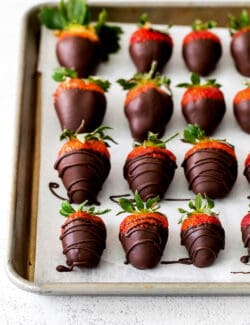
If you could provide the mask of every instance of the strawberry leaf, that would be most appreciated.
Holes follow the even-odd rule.
[[[124,212],[133,213],[134,211],[134,206],[131,200],[124,198],[120,198],[119,200],[119,204],[123,210],[124,211],[119,212],[119,214]]]
[[[197,194],[199,195],[196,195],[195,200],[195,208],[197,211],[201,211],[200,210],[202,206],[202,198],[201,194]]]
[[[139,26],[137,27],[143,27],[148,21],[148,15],[147,13],[143,13],[140,17],[139,21],[137,25]]]
[[[63,67],[59,67],[55,69],[54,70],[52,77],[55,81],[59,82],[63,82],[64,81],[68,78],[77,78],[77,72],[74,70]]]
[[[103,92],[107,92],[111,84],[108,80],[103,80],[99,78],[92,76],[90,77],[85,81],[89,81],[94,83],[100,87],[105,91]]]
[[[67,21],[65,18],[57,8],[45,7],[43,8],[42,8],[39,14],[39,19],[42,25],[45,25],[48,29],[59,30],[63,30],[67,25]]]
[[[60,140],[66,140],[64,139],[69,140],[70,140],[75,137],[75,132],[67,129],[64,129],[60,136]]]
[[[137,191],[136,191],[134,195],[136,206],[139,211],[142,211],[144,208],[144,203],[140,196],[139,195]]]
[[[235,34],[237,31],[243,28],[248,27],[250,26],[250,22],[248,13],[246,10],[242,10],[241,15],[239,19],[232,15],[229,15],[229,17],[230,29],[229,27],[230,35],[231,35]]]
[[[197,124],[188,124],[188,125],[185,130],[184,128],[183,134],[183,138],[182,141],[188,143],[195,144],[199,142],[201,140],[205,138],[205,134],[200,128]]]
[[[159,196],[157,196],[153,198],[149,198],[146,202],[146,209],[150,209],[156,205],[156,204],[159,200]]]
[[[191,76],[191,81],[193,85],[200,85],[200,76],[196,73],[192,73]]]

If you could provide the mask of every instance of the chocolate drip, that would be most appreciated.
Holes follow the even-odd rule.
[[[196,194],[201,193],[206,193],[209,197],[214,199],[219,198],[223,198],[229,193],[233,186],[236,180],[237,176],[237,160],[232,156],[226,152],[221,150],[213,149],[206,149],[202,150],[198,150],[193,153],[184,160],[182,164],[187,179],[189,184],[189,188]]]
[[[68,222],[62,227],[64,231],[60,237],[60,239],[62,242],[63,250],[63,254],[65,254],[67,259],[66,262],[69,268],[61,265],[57,266],[57,270],[60,272],[65,272],[72,271],[75,265],[76,266],[91,268],[96,267],[99,263],[101,257],[106,244],[106,228],[103,223],[87,219],[88,218],[76,218]]]
[[[159,223],[157,226],[146,222],[143,222],[129,229],[128,233],[120,233],[119,238],[126,254],[126,259],[125,264],[131,263],[135,267],[139,269],[146,269],[155,267],[159,262],[164,250],[168,237],[168,229],[164,229]]]
[[[239,102],[241,103],[235,104],[234,105],[234,114],[236,119],[242,130],[249,134],[250,134],[250,101],[248,100],[243,100]]]
[[[131,195],[129,194],[122,194],[120,195],[112,195],[108,198],[113,202],[119,204],[119,200],[116,200],[123,197],[128,197]],[[131,198],[130,200],[132,200]]]
[[[126,161],[123,171],[124,177],[128,182],[129,186],[134,193],[137,190],[139,194],[143,201],[147,201],[147,199],[155,197],[158,195],[162,198],[171,183],[174,176],[175,170],[177,167],[175,162],[166,155],[160,157],[151,157],[146,154],[144,155],[137,156]]]
[[[125,114],[128,119],[131,132],[134,139],[140,141],[147,139],[148,131],[155,133],[157,133],[160,137],[164,134],[166,126],[170,119],[172,115],[173,111],[173,104],[172,97],[163,91],[159,91],[154,88],[151,88],[137,96],[128,103],[125,107]]]
[[[250,163],[249,165],[245,167],[244,174],[246,177],[249,183],[250,183]],[[250,196],[248,197],[249,199],[250,197]]]
[[[250,76],[250,31],[248,30],[232,38],[231,43],[231,53],[234,60],[235,65],[239,73],[245,76]]]
[[[61,66],[71,69],[74,69],[78,74],[78,78],[85,78],[91,75],[95,74],[96,69],[101,60],[102,54],[101,47],[101,43],[98,41],[92,41],[86,38],[70,35],[71,36],[64,37],[58,40],[56,47],[56,54],[59,62]]]
[[[134,63],[137,68],[137,71],[141,73],[145,73],[149,71],[151,67],[153,61],[157,61],[157,72],[162,72],[165,66],[169,60],[171,56],[172,52],[172,46],[169,42],[153,41],[146,41],[130,44],[129,48],[129,52],[132,59]]]
[[[211,73],[215,69],[218,62],[222,54],[222,49],[221,44],[215,41],[211,40],[201,39],[197,39],[199,40],[194,40],[187,43],[183,45],[183,50],[182,52],[184,60],[187,66],[190,71],[195,72],[202,76],[206,76]]]
[[[236,274],[250,274],[250,272],[236,271],[237,272],[233,271],[232,271],[229,273]]]
[[[54,182],[49,182],[48,186],[52,194],[58,198],[58,199],[63,200],[67,200],[67,199],[57,194],[54,189],[55,189],[59,188],[59,184]]]
[[[194,102],[189,102],[182,107],[182,111],[185,118],[188,123],[194,124],[198,124],[203,131],[208,135],[212,134],[218,126],[222,120],[226,110],[225,100],[219,100],[207,98],[208,99],[201,99]]]
[[[181,244],[187,248],[190,258],[193,264],[198,267],[206,267],[211,265],[215,260],[220,250],[224,249],[225,243],[225,235],[224,230],[221,226],[212,224],[202,224],[196,227],[192,227],[181,233]]]
[[[240,260],[242,263],[247,264],[249,262],[250,256],[250,225],[249,223],[246,227],[242,228],[241,227],[242,236],[242,240],[244,244],[244,247],[247,248],[248,251],[248,255],[244,256],[241,257]]]
[[[88,204],[98,204],[97,200],[97,196],[99,192],[102,188],[102,186],[108,175],[110,170],[110,162],[108,158],[104,155],[100,153],[90,150],[82,149],[84,150],[78,150],[67,153],[58,158],[55,163],[54,168],[58,170],[59,177],[62,178],[63,183],[67,191],[68,196],[70,202],[80,203],[88,199]]]
[[[77,89],[68,89],[60,92],[56,100],[55,105],[56,112],[58,116],[60,123],[62,129],[67,129],[73,131],[78,131],[78,133],[85,132],[91,132],[101,125],[105,114],[106,108],[106,100],[105,95],[97,91],[92,91]],[[80,124],[84,119],[84,123],[83,126],[80,130],[78,129]]]
[[[161,264],[182,264],[189,265],[193,264],[192,260],[189,258],[179,258],[181,259],[170,261],[161,261]]]

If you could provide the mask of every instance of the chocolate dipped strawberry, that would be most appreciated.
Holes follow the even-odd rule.
[[[83,79],[77,78],[77,73],[73,70],[65,68],[60,68],[55,70],[53,76],[54,80],[60,83],[54,94],[54,106],[60,122],[61,128],[81,132],[91,132],[101,125],[106,111],[107,102],[106,100],[105,93],[108,89],[110,85],[109,81],[100,79],[95,77],[90,77],[87,79]],[[84,120],[83,126],[79,131],[78,127],[82,120]]]
[[[165,140],[160,140],[156,134],[149,132],[147,140],[134,144],[134,148],[128,155],[123,169],[124,177],[128,182],[129,186],[133,192],[137,191],[143,201],[146,201],[150,198],[158,196],[162,198],[167,190],[174,176],[175,170],[177,168],[175,155],[171,151],[166,148],[166,143],[176,136],[177,134]]]
[[[99,15],[98,20],[95,24],[91,23],[91,17],[89,8],[84,0],[69,0],[65,2],[61,0],[58,7],[45,7],[41,9],[39,16],[41,23],[50,29],[54,30],[57,37],[56,52],[57,58],[61,66],[75,70],[80,78],[94,74],[99,63],[108,59],[109,54],[114,53],[119,49],[119,39],[122,32],[121,28],[117,26],[111,26],[106,23],[107,13],[104,9]]]
[[[119,203],[123,210],[120,213],[128,212],[129,214],[120,224],[119,238],[120,240],[126,255],[126,259],[125,264],[131,263],[135,268],[142,269],[148,269],[153,268],[158,265],[164,250],[168,237],[168,221],[166,216],[158,211],[159,205],[157,204],[158,198],[148,199],[146,203],[143,202],[137,192],[135,192],[135,203],[125,198],[120,198]]]
[[[230,20],[230,33],[232,37],[230,47],[235,66],[239,73],[245,76],[250,76],[250,23],[249,16],[246,10],[243,10],[239,19],[231,15],[229,16]]]
[[[225,233],[220,221],[216,213],[212,211],[214,203],[211,199],[206,196],[204,202],[203,202],[201,194],[198,194],[195,199],[190,201],[189,204],[190,212],[181,208],[179,212],[183,215],[178,223],[182,222],[181,229],[181,244],[187,248],[191,263],[198,267],[207,267],[213,264],[217,257],[221,249],[224,249],[225,243]]]
[[[242,240],[244,244],[244,247],[248,249],[248,255],[244,256],[243,255],[240,259],[242,263],[246,264],[249,262],[250,256],[250,211],[242,218],[241,222],[241,226]]]
[[[250,153],[249,153],[245,161],[244,175],[245,175],[249,183],[250,183]]]
[[[202,194],[206,194],[213,199],[226,197],[231,190],[236,180],[237,176],[238,166],[235,151],[233,146],[224,140],[215,139],[206,137],[203,131],[196,125],[189,125],[184,131],[184,138],[182,141],[193,144],[193,147],[186,152],[182,167],[184,168],[184,172],[189,185],[189,189],[193,191],[196,194],[200,193]]]
[[[110,127],[102,126],[91,133],[81,134],[76,134],[67,130],[62,134],[61,139],[69,139],[61,148],[58,154],[58,157],[53,167],[58,170],[58,174],[67,190],[68,197],[70,202],[79,203],[88,200],[88,204],[98,204],[97,196],[101,189],[104,182],[108,176],[110,169],[110,154],[107,148],[109,145],[107,141],[114,141],[112,138],[104,133]]]
[[[170,81],[166,76],[156,75],[155,74],[157,63],[153,62],[151,69],[148,73],[142,74],[138,73],[134,75],[134,77],[129,80],[119,79],[118,82],[124,89],[128,90],[125,101],[124,108],[125,114],[128,120],[132,136],[135,140],[142,141],[146,139],[149,131],[156,133],[161,137],[164,134],[166,126],[172,116],[173,110],[173,102],[171,92],[169,87],[170,85]],[[162,90],[164,86],[166,90]]]
[[[197,73],[202,76],[206,76],[215,70],[217,64],[222,54],[222,48],[220,38],[214,33],[208,30],[216,26],[216,22],[211,21],[204,23],[197,19],[192,25],[192,31],[185,36],[183,40],[182,48],[182,52],[184,60],[189,70],[193,72]]]
[[[234,114],[236,119],[242,130],[249,134],[250,134],[250,82],[245,83],[247,87],[237,93],[234,98],[233,101]]]
[[[208,79],[205,83],[201,84],[200,78],[198,74],[192,73],[191,76],[191,83],[182,83],[176,86],[187,88],[181,99],[182,112],[187,122],[192,124],[196,124],[208,135],[212,134],[221,122],[224,116],[226,110],[226,106],[224,96],[222,92],[219,88],[221,87],[216,81],[215,79]]]
[[[61,232],[60,239],[62,243],[63,251],[67,258],[66,262],[68,266],[58,265],[56,269],[60,272],[67,272],[72,271],[74,267],[91,268],[98,266],[104,249],[106,248],[106,235],[107,237],[106,227],[102,219],[98,215],[111,211],[107,209],[102,211],[96,210],[95,207],[85,208],[86,201],[81,204],[76,210],[70,205],[68,201],[63,201],[61,207],[60,212],[66,219],[61,228]]]
[[[140,19],[140,21],[138,24],[138,29],[130,36],[129,51],[130,55],[136,67],[138,72],[144,73],[150,70],[153,61],[158,61],[157,71],[162,72],[165,66],[169,60],[171,56],[173,47],[173,41],[171,37],[168,32],[160,31],[152,28],[150,23],[148,22],[148,18],[147,14],[143,14]]]

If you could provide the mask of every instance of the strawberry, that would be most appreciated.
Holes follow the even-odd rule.
[[[198,124],[203,131],[208,135],[213,133],[218,126],[222,120],[226,110],[226,106],[224,96],[220,89],[221,85],[217,84],[215,79],[211,79],[207,80],[204,84],[201,84],[199,75],[192,73],[191,76],[191,83],[183,83],[176,86],[181,87],[188,88],[183,95],[181,103],[182,108],[182,112],[187,122],[193,124]]]
[[[159,198],[157,197],[149,199],[144,203],[137,192],[135,192],[135,203],[131,200],[124,198],[120,198],[119,203],[123,210],[117,214],[128,212],[129,214],[120,224],[119,238],[120,240],[126,255],[126,259],[125,264],[131,263],[135,268],[142,269],[154,268],[159,262],[164,250],[168,237],[168,221],[165,215],[157,211],[159,207],[158,202]]]
[[[134,75],[134,77],[129,80],[119,79],[118,82],[124,89],[128,90],[124,106],[125,114],[128,119],[131,132],[134,139],[140,141],[146,139],[149,131],[156,133],[161,137],[165,131],[165,128],[171,117],[173,112],[173,101],[169,86],[170,86],[170,81],[166,76],[156,75],[155,74],[157,63],[153,62],[151,69],[148,73],[142,74],[138,73]],[[164,86],[167,92],[163,90],[162,86]]]
[[[115,142],[113,139],[104,133],[105,130],[110,128],[105,126],[101,126],[91,133],[83,134],[77,134],[67,130],[63,132],[61,139],[69,139],[61,148],[58,154],[58,157],[53,167],[58,170],[59,177],[61,178],[66,189],[70,202],[80,203],[87,199],[90,205],[93,203],[98,204],[97,199],[97,195],[101,189],[104,182],[109,174],[110,168],[110,155],[107,147],[110,145],[106,142],[110,140]]]
[[[193,72],[197,73],[203,76],[207,76],[215,69],[218,62],[222,54],[222,49],[221,42],[218,36],[214,33],[208,30],[216,26],[216,22],[212,21],[207,22],[203,24],[200,20],[196,20],[192,25],[192,31],[185,36],[183,40],[182,48],[182,52],[184,60],[189,70]]]
[[[236,119],[242,130],[249,134],[250,134],[250,82],[246,82],[246,88],[238,92],[235,96],[233,100],[234,114]]]
[[[220,221],[218,218],[216,213],[212,211],[214,203],[209,197],[205,196],[204,203],[201,194],[197,194],[194,200],[190,200],[189,204],[190,212],[181,208],[179,210],[182,216],[178,223],[182,222],[181,229],[181,244],[187,248],[191,262],[198,267],[206,267],[211,265],[217,257],[220,249],[224,249],[225,243],[225,233]]]
[[[144,202],[145,201],[156,196],[162,198],[169,186],[174,176],[175,170],[177,168],[175,155],[166,148],[166,143],[176,136],[177,134],[165,140],[159,140],[157,134],[149,132],[148,139],[138,143],[135,143],[132,151],[127,156],[123,169],[124,178],[127,179],[129,186],[134,193],[136,190]]]
[[[240,260],[241,260],[242,263],[247,264],[249,260],[250,256],[250,211],[242,218],[241,223],[242,240],[244,244],[244,248],[245,246],[248,250],[248,255],[246,256],[242,256]]]
[[[91,24],[91,17],[89,8],[84,0],[69,0],[65,2],[61,0],[58,7],[46,7],[42,8],[39,14],[40,22],[48,28],[55,30],[55,33],[58,38],[56,46],[56,54],[60,65],[67,68],[76,70],[80,78],[89,76],[89,75],[94,73],[99,63],[108,59],[109,54],[114,53],[119,49],[119,39],[122,32],[121,28],[117,26],[110,26],[106,24],[107,16],[107,12],[104,10],[100,13],[96,24]]]
[[[230,47],[235,66],[239,73],[245,76],[250,76],[250,22],[248,12],[245,10],[243,10],[239,19],[231,15],[229,16],[230,20],[230,33],[232,37]]]
[[[250,183],[250,153],[249,153],[245,161],[244,175],[245,175],[249,183]]]
[[[182,166],[184,169],[185,175],[189,184],[189,188],[196,194],[200,193],[205,194],[214,199],[217,198],[223,198],[230,192],[236,180],[238,167],[236,155],[233,146],[224,140],[220,140],[206,137],[203,131],[196,125],[189,125],[184,131],[184,138],[182,141],[190,143],[195,145],[191,149],[186,152]]]
[[[108,89],[110,85],[109,81],[91,77],[87,79],[78,79],[75,71],[65,68],[60,68],[55,70],[53,76],[54,80],[60,82],[59,85],[54,93],[54,104],[62,129],[67,129],[73,131],[77,130],[80,122],[84,119],[84,126],[77,132],[91,132],[101,125],[106,111],[107,102],[106,100],[105,93]]]
[[[140,19],[138,26],[139,28],[130,36],[129,51],[130,55],[136,67],[138,72],[143,73],[147,72],[150,68],[153,61],[158,61],[157,71],[162,72],[165,66],[169,60],[172,54],[173,45],[173,41],[171,37],[168,32],[163,32],[152,28],[148,20],[147,14],[143,14]]]
[[[103,252],[106,246],[106,227],[102,219],[98,215],[111,211],[107,209],[102,211],[94,209],[96,208],[91,206],[88,210],[85,206],[87,202],[83,202],[76,211],[67,201],[63,201],[61,205],[60,214],[67,218],[61,228],[60,240],[62,241],[63,253],[67,258],[66,262],[69,267],[66,267],[62,265],[57,266],[57,271],[62,272],[67,272],[72,271],[75,266],[90,268],[96,267],[99,263]]]

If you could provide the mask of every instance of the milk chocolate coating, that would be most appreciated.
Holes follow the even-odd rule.
[[[63,254],[65,254],[67,259],[66,261],[67,265],[72,267],[77,266],[89,268],[93,268],[98,265],[103,252],[106,246],[106,229],[105,225],[100,222],[93,221],[86,218],[76,218],[63,225],[64,231],[60,237],[60,239],[62,242],[63,250]]]
[[[249,134],[250,134],[250,101],[248,100],[244,100],[237,104],[234,104],[234,114],[236,119],[242,130]]]
[[[250,30],[240,34],[235,37],[232,38],[231,43],[231,53],[234,60],[235,65],[239,73],[245,76],[250,76]]]
[[[146,41],[142,42],[137,42],[130,44],[129,48],[129,52],[132,59],[136,67],[138,72],[143,73],[148,72],[150,69],[153,61],[157,61],[157,72],[162,72],[165,66],[169,60],[172,54],[172,48],[171,44],[167,42],[157,41]]]
[[[134,193],[137,190],[139,194],[143,201],[147,201],[150,197],[151,198],[155,197],[159,195],[161,199],[167,190],[174,176],[175,170],[177,167],[175,162],[166,155],[162,156],[161,158],[157,157],[150,157],[147,155],[141,155],[127,160],[124,166],[123,173],[124,171],[124,177],[128,182],[129,186]]]
[[[59,177],[62,178],[63,183],[67,191],[68,196],[70,202],[81,203],[87,199],[89,204],[94,204],[98,203],[97,198],[98,193],[102,188],[102,186],[108,175],[110,170],[110,162],[108,158],[100,153],[90,150],[82,149],[84,150],[78,150],[67,153],[58,158],[55,163],[54,168],[58,170]]]
[[[164,92],[160,92],[153,88],[146,91],[141,93],[141,94],[130,101],[125,107],[125,114],[128,119],[131,132],[132,136],[135,140],[142,141],[148,137],[148,130],[154,133],[158,133],[159,137],[160,137],[164,134],[166,126],[170,119],[172,115],[173,111],[173,102],[171,96]]]
[[[164,250],[168,237],[168,229],[165,229],[159,225],[155,226],[148,224],[147,228],[138,226],[135,226],[126,233],[120,233],[119,238],[122,244],[124,250],[126,254],[126,263],[131,263],[135,267],[139,269],[147,269],[154,268],[159,262]]]
[[[241,258],[241,262],[245,264],[247,264],[250,258],[250,225],[249,223],[246,227],[242,228],[241,227],[242,236],[242,240],[244,244],[244,247],[247,248],[248,252],[248,255],[246,256],[242,256]]]
[[[208,197],[213,199],[226,197],[225,196],[229,193],[233,186],[236,180],[237,176],[237,160],[225,151],[214,149],[206,149],[202,150],[198,150],[193,153],[189,156],[183,161],[182,166],[184,169],[185,175],[189,184],[189,188],[196,194],[201,193],[206,193]]]
[[[59,93],[55,103],[55,107],[60,123],[62,129],[66,129],[76,131],[83,120],[84,120],[84,124],[82,128],[77,132],[91,132],[101,125],[106,111],[106,99],[104,95],[96,91],[90,91],[78,89],[68,89],[70,90],[65,90]]]
[[[221,226],[212,224],[202,224],[196,227],[192,227],[181,233],[181,244],[187,248],[190,258],[193,264],[198,267],[205,267],[210,266],[214,262],[217,257],[220,250],[224,249],[225,243],[225,235],[224,230]]]
[[[222,54],[222,49],[221,44],[212,40],[201,39],[197,40],[193,40],[183,45],[182,52],[184,60],[189,70],[193,72],[197,73],[202,76],[206,76],[211,73],[215,69],[218,62]]]
[[[249,165],[245,167],[244,174],[246,177],[249,183],[250,183],[250,165]]]
[[[225,101],[207,98],[206,100],[205,98],[193,102],[189,102],[182,107],[182,111],[185,118],[188,123],[194,124],[198,124],[203,131],[208,135],[212,134],[218,126],[222,120],[225,113],[226,109]]]
[[[85,78],[95,73],[97,66],[101,60],[102,54],[101,47],[101,43],[98,41],[90,41],[89,39],[77,36],[72,35],[58,39],[56,47],[56,54],[59,62],[61,66],[71,69],[75,70],[78,74],[78,78]]]

